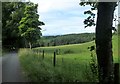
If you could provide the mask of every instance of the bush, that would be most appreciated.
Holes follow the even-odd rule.
[[[73,51],[69,49],[70,50],[66,50],[62,53],[66,54],[70,54],[75,53]]]
[[[94,55],[92,51],[91,52],[91,59],[88,66],[86,64],[86,70],[85,68],[84,74],[83,74],[86,79],[92,82],[98,82],[98,68],[96,56]]]

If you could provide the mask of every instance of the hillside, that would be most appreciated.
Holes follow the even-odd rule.
[[[95,41],[91,41],[91,42],[82,43],[78,44],[62,45],[58,46],[42,47],[34,48],[38,50],[43,50],[47,53],[52,53],[56,50],[59,50],[59,54],[61,54],[64,55],[62,54],[69,55],[71,56],[76,54],[76,56],[81,56],[83,52],[84,57],[85,56],[90,56],[90,52],[88,48],[88,47],[93,46],[95,46]],[[117,61],[118,59],[118,39],[117,35],[114,35],[112,39],[113,45],[113,52],[114,60]]]
[[[57,46],[45,47],[41,47],[35,48],[31,50],[27,49],[21,49],[19,52],[20,61],[24,71],[25,72],[27,77],[32,81],[37,82],[45,82],[43,81],[50,82],[77,82],[75,81],[82,82],[94,82],[98,81],[97,74],[97,68],[90,68],[97,65],[96,62],[96,56],[95,51],[92,51],[88,50],[88,46],[89,47],[96,44],[94,43],[96,42],[93,41],[89,42],[78,44],[63,45]],[[113,47],[114,63],[117,62],[118,62],[118,44],[117,35],[114,35],[113,38]],[[90,70],[92,70],[96,71],[96,73],[94,73]],[[56,51],[56,55],[54,55],[54,51]],[[44,49],[44,53],[43,55],[43,51]],[[91,61],[94,60],[95,62]]]
[[[39,40],[40,46],[55,46],[62,45],[75,44],[88,42],[93,40],[95,36],[95,34],[93,33],[83,33],[81,34],[68,34],[64,35],[50,36],[44,36]]]

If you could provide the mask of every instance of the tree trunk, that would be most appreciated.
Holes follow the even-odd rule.
[[[113,16],[116,4],[115,2],[99,2],[98,5],[98,9],[96,29],[96,50],[98,63],[99,79],[100,84],[104,84],[107,83],[109,84],[113,84],[114,75],[113,72],[113,63],[112,48],[112,28]]]

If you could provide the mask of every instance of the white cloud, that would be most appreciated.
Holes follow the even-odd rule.
[[[46,29],[46,31],[43,31],[43,35],[49,35],[47,34],[52,35],[66,34],[73,33],[79,33],[90,32],[94,32],[95,31],[95,27],[88,28],[84,28],[84,23],[83,25],[84,18],[80,17],[74,17],[70,18],[62,20],[55,20],[55,22],[48,22],[48,24],[46,24],[43,28],[42,26],[43,30]]]
[[[86,28],[85,30],[83,22],[86,16],[85,14],[84,16],[84,11],[89,9],[89,6],[85,7],[83,7],[79,6],[79,0],[31,0],[32,2],[37,3],[38,3],[38,12],[40,15],[40,21],[43,21],[45,24],[45,26],[41,26],[43,35],[58,35],[62,34],[77,33],[90,32],[94,32],[95,28],[91,27],[92,28]],[[47,31],[44,31],[45,30]]]
[[[76,0],[29,0],[35,3],[38,3],[39,5],[39,9],[38,7],[39,12],[43,13],[41,12],[47,12],[53,10],[66,10],[67,9],[76,7],[76,5],[79,5],[79,0],[74,1]]]

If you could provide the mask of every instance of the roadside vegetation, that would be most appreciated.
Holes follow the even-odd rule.
[[[89,51],[88,47],[92,46],[90,45],[95,45],[94,41],[90,41],[92,42],[88,42],[80,44],[65,45],[61,46],[42,47],[35,48],[31,50],[29,49],[20,49],[19,54],[20,60],[23,70],[26,75],[27,78],[33,82],[53,82],[97,82],[98,80],[93,73],[91,66],[90,68],[91,59],[94,58],[96,59],[95,51]],[[118,62],[118,50],[117,45],[118,47],[117,35],[114,35],[113,38],[113,47],[114,63],[117,62]],[[60,50],[56,52],[56,64],[54,68],[53,61],[54,51],[57,51],[55,50]],[[44,59],[43,56],[43,49],[44,51]],[[91,52],[93,55],[93,57],[91,57]],[[97,75],[97,72],[96,73]]]

